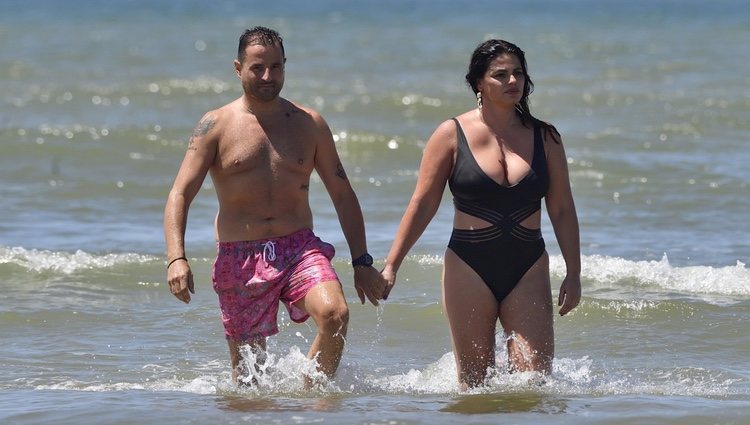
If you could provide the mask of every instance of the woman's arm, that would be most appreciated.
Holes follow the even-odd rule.
[[[450,175],[453,165],[456,142],[456,127],[454,121],[450,120],[442,123],[435,131],[426,144],[420,165],[416,186],[410,201],[403,216],[386,260],[385,266],[382,273],[388,282],[384,295],[385,300],[395,284],[396,274],[405,256],[421,235],[437,211],[441,202],[446,183]]]
[[[580,247],[579,225],[575,206],[570,185],[567,160],[562,142],[556,134],[550,132],[545,143],[547,149],[548,165],[550,177],[550,185],[546,200],[546,206],[567,270],[566,276],[561,285],[558,297],[559,315],[565,315],[579,304],[581,293],[580,276],[581,270]]]

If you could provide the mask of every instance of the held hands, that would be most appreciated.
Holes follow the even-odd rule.
[[[170,292],[177,298],[187,304],[191,299],[190,293],[195,293],[194,288],[193,274],[187,261],[185,260],[181,260],[172,263],[168,268],[168,281]]]
[[[387,300],[388,297],[396,281],[396,273],[390,265],[386,265],[381,272],[382,277],[386,280],[386,286],[383,295],[383,300]]]
[[[375,306],[379,306],[378,299],[384,299],[384,293],[387,283],[385,280],[377,270],[371,266],[354,266],[354,285],[360,300],[362,304],[365,304],[365,297]]]
[[[581,296],[581,288],[580,277],[577,275],[573,276],[567,274],[561,285],[558,298],[558,306],[560,306],[559,315],[564,316],[572,310],[579,304]]]

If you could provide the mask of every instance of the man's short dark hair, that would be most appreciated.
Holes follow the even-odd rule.
[[[242,62],[245,54],[245,50],[248,45],[261,45],[266,46],[279,45],[281,49],[283,58],[285,58],[283,39],[277,31],[261,26],[257,26],[251,29],[246,29],[240,37],[239,41],[238,54],[237,59]]]

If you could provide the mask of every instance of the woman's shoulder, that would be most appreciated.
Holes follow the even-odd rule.
[[[471,125],[480,120],[480,115],[475,108],[460,114],[455,117],[462,125]]]
[[[457,145],[458,133],[465,123],[465,114],[462,114],[455,117],[448,118],[438,124],[428,141],[427,144],[435,148],[446,149],[450,151],[454,151]]]
[[[542,138],[546,146],[551,143],[556,144],[561,144],[561,136],[558,130],[552,123],[535,118],[534,119],[533,127],[539,127],[541,132]]]

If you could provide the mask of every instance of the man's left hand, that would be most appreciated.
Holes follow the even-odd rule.
[[[354,266],[354,285],[358,295],[362,304],[365,304],[365,297],[375,306],[379,305],[378,300],[382,300],[387,283],[381,274],[373,266]]]

